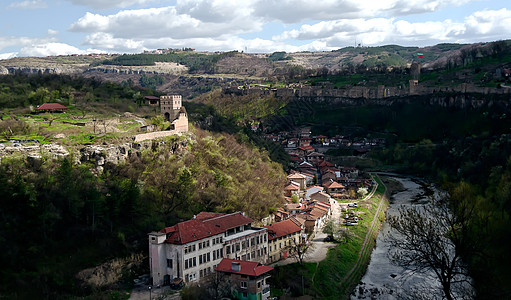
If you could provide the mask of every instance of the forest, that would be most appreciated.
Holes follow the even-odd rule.
[[[130,161],[119,165],[109,164],[102,174],[93,173],[93,165],[74,163],[71,158],[58,161],[47,159],[30,163],[22,158],[3,158],[0,165],[1,203],[0,247],[1,253],[0,294],[16,298],[39,297],[55,299],[73,296],[99,296],[100,292],[81,287],[75,275],[78,271],[109,259],[147,251],[146,234],[187,219],[201,211],[231,212],[244,211],[256,220],[275,210],[284,201],[279,187],[284,185],[285,175],[280,165],[269,160],[266,154],[239,144],[233,136],[222,134],[212,134],[198,129],[194,132],[195,138],[180,140],[168,140],[164,146],[156,145],[151,149],[133,156]],[[129,288],[132,280],[128,272],[122,282]],[[138,267],[144,270],[148,266],[144,263]]]

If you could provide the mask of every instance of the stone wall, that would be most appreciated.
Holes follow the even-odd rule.
[[[161,131],[146,133],[137,135],[133,137],[134,142],[139,142],[149,140],[176,135],[180,136],[181,134],[182,133],[177,130],[171,130],[167,131]]]

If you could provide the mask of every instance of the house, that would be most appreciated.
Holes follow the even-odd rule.
[[[287,140],[287,147],[290,148],[296,148],[299,141],[299,139],[297,138],[292,138]]]
[[[306,154],[305,159],[310,162],[311,161],[323,161],[324,159],[324,155],[318,152],[313,151],[313,152]]]
[[[294,182],[298,183],[299,185],[300,190],[305,190],[307,177],[303,175],[298,173],[294,173],[287,176],[287,179]]]
[[[186,282],[199,281],[213,272],[215,267],[219,264],[222,258],[232,258],[237,259],[242,258],[262,262],[267,261],[267,235],[266,228],[260,228],[252,226],[253,220],[240,212],[225,214],[202,212],[193,219],[179,223],[156,232],[149,233],[149,253],[150,273],[153,285],[167,285],[175,278],[183,278]]]
[[[314,193],[309,196],[311,200],[314,200],[329,204],[330,204],[331,197],[328,194],[321,191],[319,191]]]
[[[296,152],[303,157],[307,155],[307,154],[313,152],[315,150],[312,146],[308,145],[310,146],[301,146],[296,149]]]
[[[324,173],[322,175],[322,181],[328,182],[331,181],[336,181],[337,179],[337,175],[335,171],[330,169],[326,169]]]
[[[311,133],[311,128],[309,127],[303,127],[305,128],[301,128],[299,132],[300,137],[310,137]]]
[[[304,208],[304,206],[300,203],[289,203],[284,205],[284,209],[290,214],[288,215],[293,215],[301,213]]]
[[[324,183],[323,182],[323,187],[325,187],[327,193],[331,195],[335,193],[336,194],[341,194],[345,192],[345,186],[335,181],[331,180]]]
[[[300,146],[304,147],[309,146],[310,146],[311,142],[312,139],[309,137],[303,137],[301,138],[300,139]]]
[[[305,233],[310,234],[315,233],[317,229],[318,227],[319,229],[318,222],[318,218],[309,214],[299,214],[295,216],[297,219],[301,219],[304,223],[305,227]]]
[[[295,182],[290,182],[284,189],[284,195],[288,197],[292,197],[294,195],[298,196],[300,191],[300,186],[299,184]]]
[[[146,105],[155,106],[159,106],[160,102],[160,97],[152,96],[145,96],[144,98],[144,102]]]
[[[223,258],[216,268],[216,272],[222,275],[223,280],[230,282],[232,295],[233,299],[266,300],[270,298],[270,287],[268,281],[270,276],[270,272],[274,268],[263,265],[257,262],[229,259]]]
[[[301,234],[305,227],[298,224],[301,224],[290,219],[264,226],[267,230],[268,234],[268,248],[269,250],[268,263],[272,263],[278,261],[278,260],[287,258],[289,252],[291,247],[300,243]]]
[[[351,167],[341,167],[340,170],[341,176],[345,176],[349,178],[357,178],[359,174],[359,172],[357,168]]]
[[[36,112],[41,113],[48,113],[46,112],[53,113],[62,113],[69,108],[65,106],[58,103],[45,103],[35,108]]]
[[[315,185],[307,188],[305,192],[305,199],[309,200],[311,195],[318,192],[322,192],[324,189],[323,187],[316,185]]]

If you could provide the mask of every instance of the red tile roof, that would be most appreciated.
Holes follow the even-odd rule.
[[[311,146],[302,146],[297,148],[303,151],[310,151],[310,152],[314,151],[314,148]]]
[[[283,189],[286,190],[291,190],[291,191],[295,190],[299,190],[299,187],[292,183],[290,184]]]
[[[65,106],[58,103],[44,103],[36,108],[36,110],[58,110],[67,109],[69,108]]]
[[[229,214],[222,214],[216,217],[212,216],[215,213],[206,213],[201,216],[204,217],[211,217],[206,219],[194,219],[182,222],[170,227],[165,228],[160,231],[167,234],[166,242],[173,244],[184,244],[222,233],[232,228],[252,223],[252,219],[245,216],[240,212]]]
[[[271,241],[280,237],[286,236],[286,235],[294,233],[301,231],[301,227],[291,220],[290,219],[268,225],[263,227],[267,228],[268,234],[268,240]]]
[[[334,167],[334,164],[328,162],[324,160],[325,161],[320,162],[318,165],[318,167]]]
[[[216,271],[252,276],[259,276],[272,270],[274,268],[264,265],[257,262],[245,261],[223,258],[216,268]],[[236,271],[232,270],[232,263],[240,263],[240,271]]]
[[[221,216],[226,214],[221,213],[205,212],[200,212],[196,217],[196,219],[201,220],[211,219],[212,218]]]

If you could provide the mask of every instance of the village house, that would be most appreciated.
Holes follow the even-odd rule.
[[[310,146],[311,142],[312,139],[309,137],[302,137],[304,138],[300,138],[299,146],[304,147]]]
[[[38,113],[63,113],[64,111],[68,109],[69,108],[65,106],[58,103],[44,103],[41,105],[34,109]]]
[[[314,193],[309,196],[311,200],[314,200],[325,203],[330,204],[331,197],[328,194],[321,191],[319,191]]]
[[[187,282],[198,281],[212,273],[223,257],[242,258],[263,262],[267,261],[267,235],[266,228],[252,227],[253,220],[240,212],[228,214],[223,214],[202,212],[192,219],[158,231],[149,233],[149,254],[150,272],[153,285],[168,285],[173,278],[182,278]]]
[[[299,196],[300,190],[300,184],[292,181],[284,188],[284,195],[287,197],[291,197],[294,195]]]
[[[300,242],[301,235],[304,230],[304,226],[303,226],[293,218],[294,219],[289,219],[275,223],[266,226],[268,234],[268,244],[269,250],[268,263],[272,263],[282,259],[286,259],[289,253],[294,245],[298,245]]]
[[[287,176],[287,179],[291,181],[299,184],[299,186],[300,190],[305,190],[306,186],[307,177],[301,174],[297,173],[294,173]]]
[[[325,189],[323,187],[316,185],[315,185],[307,188],[305,192],[305,198],[306,200],[310,200],[310,196],[315,193],[320,192],[321,192]]]
[[[146,105],[153,106],[159,106],[160,104],[160,97],[154,96],[145,96],[144,98],[144,102]]]
[[[342,194],[346,192],[345,186],[335,181],[331,180],[330,180],[323,183],[323,187],[324,187],[326,192],[331,195],[336,194]]]
[[[311,162],[315,162],[324,160],[324,155],[318,152],[314,151],[313,152],[306,154],[305,159],[306,161]]]
[[[313,152],[315,149],[313,147],[309,145],[310,146],[301,146],[295,149],[295,152],[301,156],[304,157],[309,153]]]
[[[270,276],[270,272],[274,268],[263,265],[257,262],[237,260],[225,258],[221,260],[216,269],[217,273],[221,274],[222,281],[226,282],[230,282],[232,296],[234,299],[249,300],[267,300],[270,296],[270,286],[268,280]]]

